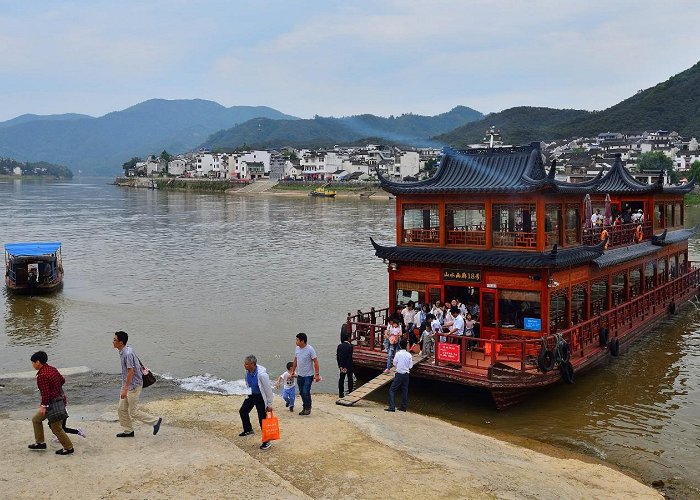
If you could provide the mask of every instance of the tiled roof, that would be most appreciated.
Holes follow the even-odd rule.
[[[479,266],[490,266],[510,268],[516,268],[539,269],[544,268],[559,269],[591,262],[602,255],[604,251],[604,241],[595,246],[583,246],[541,253],[525,251],[454,249],[416,247],[396,246],[389,247],[380,245],[370,238],[377,257],[396,262],[411,262],[450,265]]]
[[[621,157],[618,153],[612,168],[605,174],[601,173],[594,179],[581,183],[571,183],[554,180],[554,168],[547,173],[542,162],[539,142],[527,146],[486,149],[475,149],[463,151],[446,150],[439,167],[434,176],[426,180],[415,182],[393,182],[379,175],[381,187],[386,191],[393,194],[491,193],[522,193],[536,191],[545,191],[568,194],[602,193],[609,194],[633,193],[638,194],[666,193],[683,194],[690,192],[695,184],[695,179],[680,186],[664,186],[661,177],[657,183],[649,185],[636,180],[622,164]]]

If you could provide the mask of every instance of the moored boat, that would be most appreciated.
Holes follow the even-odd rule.
[[[329,188],[330,184],[325,185],[317,188],[309,192],[309,196],[324,197],[336,197],[336,191]]]
[[[8,289],[14,292],[34,294],[50,292],[55,290],[63,284],[63,271],[61,251],[61,242],[49,242],[33,243],[18,243],[4,244],[5,254],[6,274],[5,281]]]
[[[435,336],[435,355],[415,365],[411,375],[440,382],[452,382],[489,390],[498,409],[517,403],[535,390],[563,381],[572,383],[576,375],[601,364],[627,350],[630,344],[698,293],[700,269],[688,260],[688,239],[698,228],[685,229],[683,197],[694,188],[694,181],[678,186],[663,185],[663,172],[653,186],[638,182],[623,166],[619,155],[610,171],[582,184],[555,180],[555,166],[545,169],[538,142],[528,146],[446,152],[434,177],[419,182],[393,182],[380,177],[381,187],[396,197],[396,245],[382,245],[372,240],[376,256],[386,261],[389,278],[389,307],[350,314],[343,327],[353,339],[356,371],[376,372],[385,368],[384,335],[388,317],[409,300],[423,305],[455,299],[477,319],[473,338],[441,332]],[[606,214],[594,217],[593,209]]]

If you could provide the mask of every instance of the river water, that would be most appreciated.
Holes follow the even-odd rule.
[[[306,332],[319,354],[324,379],[314,390],[334,393],[336,384],[335,353],[341,323],[349,310],[387,304],[387,267],[374,256],[369,237],[385,243],[395,241],[394,201],[298,197],[210,195],[121,188],[109,184],[109,179],[79,179],[66,183],[0,180],[0,231],[2,241],[62,241],[66,284],[56,295],[40,297],[0,296],[0,374],[32,370],[28,359],[35,350],[47,350],[51,363],[59,367],[90,366],[95,386],[109,386],[120,366],[111,342],[114,330],[126,330],[138,354],[154,371],[172,380],[172,385],[185,390],[237,393],[242,392],[242,357],[253,352],[275,377],[293,357],[295,333]],[[700,496],[700,305],[692,304],[609,365],[577,379],[574,385],[558,385],[513,408],[498,413],[481,393],[455,387],[438,388],[416,383],[412,389],[411,410],[441,417],[464,426],[514,440],[535,440],[606,461],[639,476],[643,481],[664,480],[669,497]],[[687,208],[688,226],[700,221],[700,208]],[[700,260],[700,240],[692,239],[690,260]],[[0,393],[2,404],[25,399],[12,399],[10,383]]]

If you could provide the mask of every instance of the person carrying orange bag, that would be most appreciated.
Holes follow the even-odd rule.
[[[248,396],[243,402],[239,410],[239,414],[243,425],[243,430],[238,437],[245,437],[254,434],[249,415],[253,408],[257,409],[258,418],[260,423],[261,429],[264,429],[263,423],[266,419],[266,412],[271,414],[272,410],[273,394],[269,377],[266,370],[262,365],[258,365],[256,357],[252,354],[245,357],[244,362],[246,384],[250,392]],[[263,432],[263,442],[259,449],[266,450],[271,447],[271,440],[266,440]]]
[[[279,422],[277,417],[275,417],[272,410],[269,410],[265,419],[263,419],[261,424],[262,432],[262,439],[263,443],[269,442],[273,440],[280,440],[280,435]]]

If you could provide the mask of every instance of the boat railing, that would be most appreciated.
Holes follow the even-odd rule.
[[[651,222],[645,222],[641,224],[641,238],[636,234],[638,224],[634,223],[630,223],[618,225],[598,226],[591,228],[584,227],[582,230],[583,245],[587,245],[591,246],[596,245],[605,237],[604,230],[607,234],[608,238],[608,248],[619,247],[650,240],[652,235],[652,226]]]
[[[686,297],[700,285],[700,267],[695,263],[689,263],[688,272],[607,311],[595,317],[558,332],[569,344],[573,363],[599,347],[600,330],[607,327],[609,339],[624,335],[658,313],[660,309],[675,307],[674,299]],[[436,355],[433,365],[451,368],[468,368],[471,373],[487,377],[489,368],[497,363],[501,363],[523,372],[537,372],[537,357],[542,346],[542,337],[525,338],[515,335],[499,338],[479,338],[437,333],[434,338]],[[361,349],[381,352],[384,348],[384,341],[388,309],[373,310],[369,313],[348,314],[344,330],[350,334],[350,341]],[[548,335],[543,338],[549,350],[553,349],[556,344],[556,336]]]

